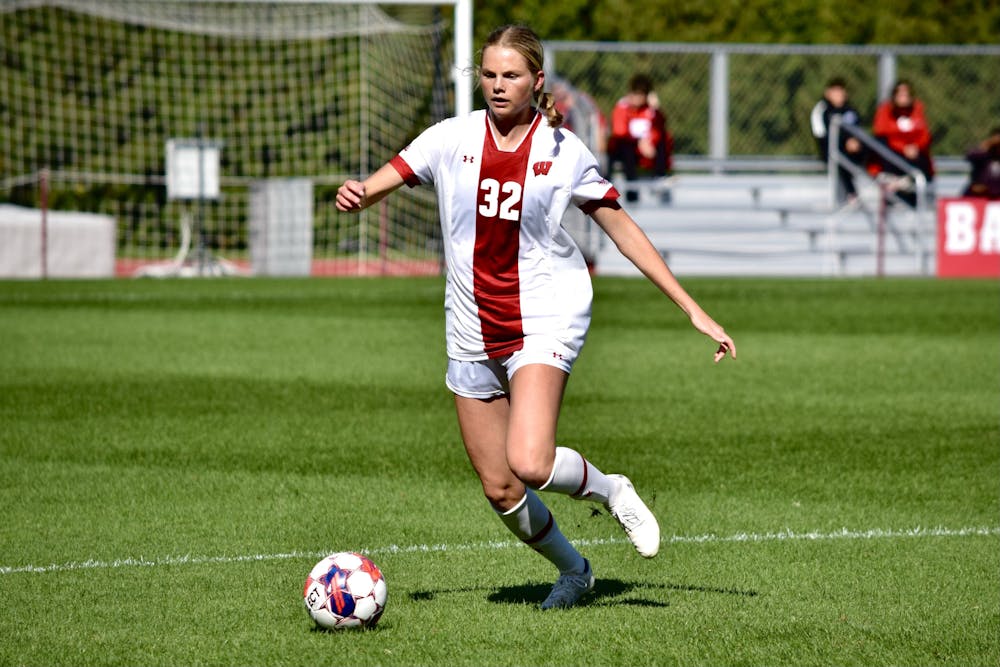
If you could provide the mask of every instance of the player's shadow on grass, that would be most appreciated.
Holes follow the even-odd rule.
[[[668,607],[669,603],[639,596],[631,597],[637,591],[649,590],[650,585],[627,582],[618,579],[600,579],[595,582],[594,590],[581,601],[580,606],[613,605],[626,605],[648,607]],[[552,583],[541,583],[502,587],[490,594],[487,599],[491,602],[502,604],[539,604],[547,597],[552,588]]]
[[[757,591],[682,584],[654,584],[646,582],[628,582],[618,579],[599,579],[595,584],[594,590],[581,602],[581,606],[618,606],[622,605],[646,607],[667,607],[670,603],[643,595],[651,591],[672,591],[709,593],[748,597],[754,597],[758,595]],[[547,597],[552,587],[552,583],[535,583],[503,587],[491,592],[487,597],[490,602],[501,604],[539,604]],[[433,600],[437,595],[458,591],[448,590],[418,591],[410,593],[410,598],[415,601]]]

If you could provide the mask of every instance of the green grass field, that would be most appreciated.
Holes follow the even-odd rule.
[[[686,280],[688,289],[737,339],[739,359],[712,365],[713,346],[645,281],[596,278],[595,325],[570,382],[560,426],[560,443],[574,445],[607,472],[627,472],[661,519],[664,545],[656,560],[640,559],[610,517],[586,503],[545,495],[564,531],[592,560],[599,582],[587,605],[562,612],[538,611],[556,572],[536,554],[514,542],[486,503],[461,447],[450,397],[444,387],[442,279],[0,282],[0,665],[998,665],[1000,653],[1000,282],[990,281],[884,280]],[[374,632],[315,632],[301,604],[302,582],[315,560],[338,550],[365,550],[381,566],[390,586],[387,612]]]

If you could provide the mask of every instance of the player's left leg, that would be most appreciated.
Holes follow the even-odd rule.
[[[561,493],[602,503],[619,522],[638,552],[646,558],[655,556],[659,549],[660,531],[656,518],[638,495],[629,479],[622,475],[606,475],[578,452],[568,447],[556,447],[555,442],[557,420],[568,375],[564,370],[544,363],[529,363],[517,369],[510,378],[511,398],[507,437],[507,459],[512,471],[528,486],[541,490]]]
[[[541,488],[550,477],[556,454],[555,438],[561,404],[568,377],[568,372],[555,366],[542,363],[529,363],[515,369],[510,379],[510,413],[506,437],[506,458],[511,469],[528,487]]]

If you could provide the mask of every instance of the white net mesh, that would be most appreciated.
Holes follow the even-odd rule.
[[[399,8],[395,17],[373,4],[112,0],[36,1],[0,0],[0,200],[37,207],[39,174],[48,169],[51,208],[108,213],[118,221],[118,272],[128,274],[138,265],[171,257],[177,252],[182,220],[196,214],[209,250],[237,262],[249,262],[249,189],[265,179],[306,178],[313,182],[313,273],[438,271],[440,257],[435,203],[430,190],[404,190],[384,205],[359,215],[339,215],[332,206],[337,185],[345,178],[365,175],[386,161],[427,125],[451,112],[450,69],[452,43],[448,25],[433,6]],[[202,137],[221,143],[221,198],[201,203],[167,200],[164,186],[165,148],[168,139]]]

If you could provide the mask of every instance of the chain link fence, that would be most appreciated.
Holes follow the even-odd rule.
[[[962,156],[1000,122],[1000,97],[995,90],[1000,68],[1000,46],[846,46],[632,43],[547,41],[546,62],[550,74],[557,75],[593,98],[606,115],[624,93],[629,76],[640,71],[651,76],[674,137],[676,156],[724,160],[738,158],[812,158],[817,153],[809,126],[809,111],[822,95],[825,82],[836,75],[847,80],[852,101],[869,127],[878,103],[885,98],[897,78],[910,79],[918,97],[924,100],[934,136],[933,152],[945,168],[960,169]]]

